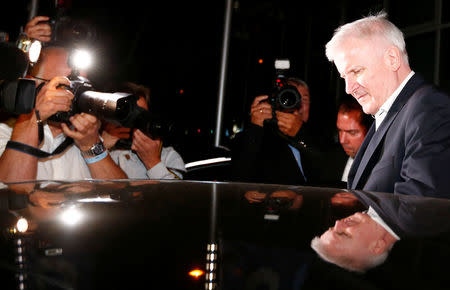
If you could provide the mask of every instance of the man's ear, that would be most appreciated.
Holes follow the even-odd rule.
[[[383,238],[379,238],[371,244],[371,246],[369,250],[374,254],[379,255],[383,253],[386,249],[387,244],[385,240]]]
[[[391,46],[386,49],[384,56],[384,62],[387,67],[391,70],[393,71],[397,71],[400,67],[401,61],[402,56],[400,50],[395,46]]]

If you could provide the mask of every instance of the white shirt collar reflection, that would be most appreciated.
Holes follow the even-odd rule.
[[[376,222],[380,225],[394,237],[398,240],[400,240],[400,238],[382,219],[376,212],[373,208],[369,206],[369,208],[366,212],[367,216],[368,215]]]

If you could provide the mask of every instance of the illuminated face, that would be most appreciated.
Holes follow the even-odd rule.
[[[346,86],[346,92],[354,97],[361,105],[365,113],[374,115],[399,85],[398,79],[387,55],[387,50],[388,46],[384,40],[377,38],[370,40],[363,40],[350,38],[341,45],[340,53],[336,55],[334,62],[341,76],[345,80]]]
[[[361,113],[357,111],[353,110],[342,113],[339,111],[337,119],[337,127],[339,134],[339,140],[346,154],[353,158],[354,158],[360,147],[368,130],[360,123]]]
[[[382,239],[385,230],[380,226],[371,218],[367,214],[358,212],[348,217],[335,222],[335,226],[326,231],[320,238],[326,247],[328,253],[332,256],[340,256],[351,257],[356,259],[372,255],[378,240]]]

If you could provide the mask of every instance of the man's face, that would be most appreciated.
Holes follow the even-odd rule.
[[[346,154],[353,158],[354,158],[360,147],[365,137],[367,130],[360,122],[362,117],[360,112],[353,110],[351,111],[343,112],[339,112],[337,118],[337,127],[339,134],[339,140]]]
[[[296,85],[297,89],[301,95],[302,99],[300,100],[302,101],[301,104],[300,113],[302,117],[303,122],[307,122],[309,118],[310,104],[310,94],[308,89],[302,86],[297,86]]]
[[[44,67],[40,71],[41,76],[39,77],[49,80],[57,76],[67,76],[71,74],[71,69],[68,65],[68,52],[61,48],[52,48],[47,52],[46,61]]]
[[[376,244],[377,240],[382,238],[384,229],[380,226],[371,218],[367,214],[358,212],[346,218],[336,221],[334,227],[332,227],[320,236],[320,239],[326,246],[328,253],[333,256],[342,256],[358,258],[365,257],[368,255],[372,255],[372,251]]]
[[[398,86],[397,80],[393,72],[388,65],[386,57],[386,52],[387,46],[386,41],[376,38],[372,40],[363,40],[350,38],[341,45],[341,52],[336,57],[334,61],[341,77],[345,79],[347,93],[352,95],[361,105],[365,113],[374,115],[394,91]]]
[[[301,106],[299,110],[298,110],[301,116],[301,118],[303,122],[307,122],[309,118],[310,104],[310,95],[309,90],[305,87],[300,85],[296,85],[296,84],[292,82],[288,82],[288,84],[294,86],[300,94],[301,96]]]

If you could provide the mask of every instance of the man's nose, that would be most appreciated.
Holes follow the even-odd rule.
[[[352,94],[352,92],[354,92],[358,85],[358,84],[354,78],[350,76],[347,76],[345,79],[346,89],[346,93],[348,94]]]
[[[340,232],[344,231],[342,230],[345,229],[345,223],[341,220],[337,220],[335,223],[334,230],[335,228],[335,231]]]
[[[346,144],[348,139],[347,136],[348,135],[344,132],[341,132],[339,135],[340,143],[342,144]]]

